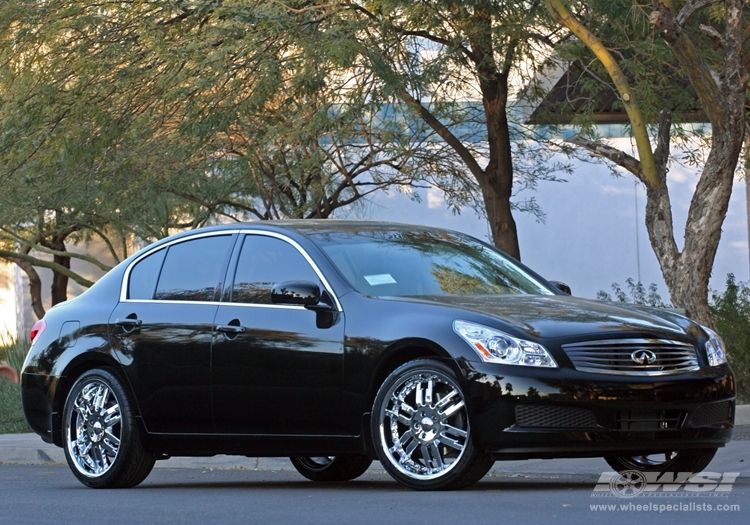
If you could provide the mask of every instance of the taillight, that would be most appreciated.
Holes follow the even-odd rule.
[[[36,341],[34,340],[43,333],[47,326],[46,321],[43,319],[34,323],[34,324],[30,332],[30,337],[32,344]]]

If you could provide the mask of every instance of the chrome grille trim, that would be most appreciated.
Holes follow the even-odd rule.
[[[657,339],[616,339],[565,344],[561,346],[578,371],[610,374],[640,376],[658,376],[676,374],[697,370],[700,368],[698,363],[696,349],[692,344],[669,340]],[[651,364],[644,365],[636,363],[630,355],[639,350],[646,350],[652,352],[656,355],[656,361]]]

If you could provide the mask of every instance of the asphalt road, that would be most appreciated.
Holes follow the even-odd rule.
[[[372,472],[353,482],[330,484],[312,483],[289,471],[208,470],[200,469],[155,469],[145,482],[133,489],[115,490],[91,490],[78,483],[65,466],[1,465],[0,470],[0,524],[145,524],[164,523],[205,524],[383,524],[516,524],[542,523],[558,525],[605,522],[609,524],[638,522],[674,524],[695,523],[747,524],[750,513],[750,477],[738,478],[731,491],[718,497],[678,491],[674,497],[636,498],[595,497],[593,490],[598,479],[596,475],[506,474],[500,473],[487,477],[471,489],[454,492],[417,492],[403,488],[384,474]],[[592,505],[615,505],[617,510],[592,510]],[[707,511],[709,504],[713,510],[720,505],[735,506],[733,510]],[[679,510],[667,510],[667,505],[674,506]]]

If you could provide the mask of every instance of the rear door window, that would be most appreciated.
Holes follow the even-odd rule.
[[[232,235],[217,235],[189,240],[169,246],[158,281],[154,298],[158,300],[185,301],[216,301],[220,285],[223,280],[229,251],[231,247]]]

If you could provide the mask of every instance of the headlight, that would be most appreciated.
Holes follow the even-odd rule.
[[[710,366],[718,366],[727,362],[727,356],[725,347],[722,339],[716,332],[706,327],[702,327],[709,336],[709,339],[706,344],[705,348],[708,360]]]
[[[505,333],[482,325],[459,320],[454,320],[453,325],[454,331],[464,339],[485,362],[514,365],[557,368],[557,364],[547,350],[540,344],[516,338]]]

